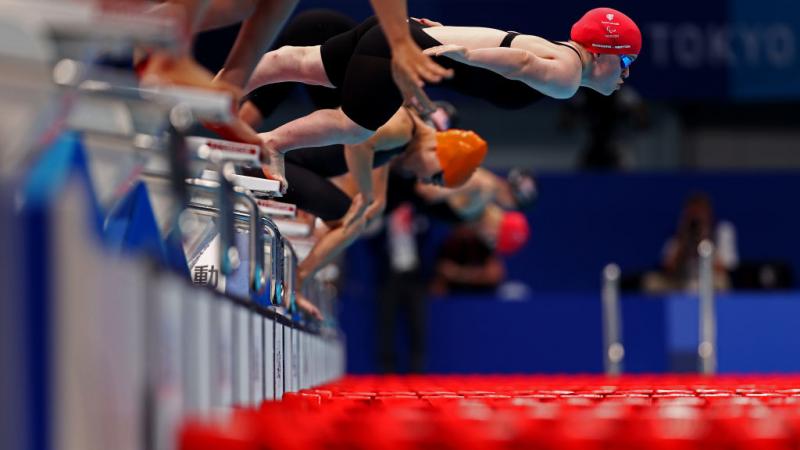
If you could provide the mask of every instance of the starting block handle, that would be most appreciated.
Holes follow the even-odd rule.
[[[112,95],[133,98],[140,98],[157,104],[167,109],[179,106],[189,111],[194,120],[210,122],[225,123],[231,122],[234,118],[232,109],[233,99],[229,93],[181,86],[139,87],[113,85],[109,83],[85,82],[80,85],[83,91],[107,92]]]
[[[229,93],[179,86],[166,86],[147,88],[136,86],[133,79],[125,74],[109,69],[92,69],[92,74],[97,76],[86,80],[80,79],[87,70],[85,63],[69,59],[63,59],[57,63],[57,69],[64,75],[54,81],[62,87],[77,87],[81,94],[131,102],[145,102],[158,105],[165,113],[178,106],[190,113],[193,120],[220,123],[230,123],[234,118],[232,110],[233,99]]]
[[[281,237],[284,254],[283,283],[284,288],[283,292],[284,296],[281,303],[293,314],[297,311],[295,294],[295,290],[299,287],[296,282],[297,269],[298,265],[298,259],[293,247],[285,235]]]
[[[155,88],[137,88],[142,98],[153,101],[166,107],[171,107],[179,105],[189,110],[195,120],[210,122],[225,123],[231,122],[234,118],[232,105],[234,100],[230,94],[224,92],[179,86],[164,86]]]
[[[271,289],[269,295],[269,299],[272,305],[279,305],[282,295],[281,291],[285,277],[284,268],[284,248],[283,250],[284,240],[279,229],[272,219],[261,213],[261,229],[271,235],[271,273],[273,277],[273,281],[270,285]]]

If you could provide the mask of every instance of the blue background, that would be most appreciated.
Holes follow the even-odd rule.
[[[737,228],[740,261],[784,260],[792,265],[795,280],[800,274],[800,213],[792,196],[800,190],[800,178],[794,173],[599,174],[539,175],[541,199],[529,214],[533,236],[525,249],[507,260],[509,278],[527,284],[531,290],[519,301],[502,301],[493,295],[452,297],[429,300],[428,369],[435,372],[597,372],[602,370],[600,299],[600,272],[606,263],[616,261],[626,273],[638,272],[658,265],[662,246],[674,229],[683,201],[690,192],[703,191],[711,195],[718,217],[731,221]],[[797,333],[796,318],[800,316],[800,294],[789,292],[767,293],[734,293],[719,300],[720,370],[730,372],[775,371],[800,371],[800,337]],[[691,356],[697,343],[697,302],[691,297],[676,296],[667,298],[635,296],[624,299],[623,316],[628,371],[655,372],[686,369],[686,355]],[[342,295],[341,320],[348,339],[348,369],[356,373],[375,372],[376,307],[374,262],[368,242],[357,242],[348,254],[347,277]],[[444,231],[444,225],[435,226],[423,249],[428,261]]]

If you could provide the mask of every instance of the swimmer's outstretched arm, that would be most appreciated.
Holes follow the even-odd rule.
[[[385,210],[388,186],[388,182],[390,167],[390,163],[373,170],[372,178],[373,188],[373,202],[367,208],[364,214],[366,222],[364,228],[370,229],[374,221],[379,220],[383,215]]]
[[[574,65],[558,60],[541,58],[530,52],[522,49],[505,47],[494,47],[469,50],[462,46],[447,44],[426,49],[425,53],[436,56],[444,56],[465,64],[489,70],[499,74],[509,79],[521,81],[546,95],[556,98],[568,98],[573,96],[580,84],[580,70]]]
[[[328,223],[329,231],[320,238],[304,260],[298,266],[298,279],[300,286],[323,267],[328,264],[345,249],[361,236],[364,230],[370,228],[370,222],[379,218],[383,215],[388,184],[389,164],[373,170],[374,195],[375,201],[362,213],[367,205],[362,195],[352,190],[350,186],[337,185],[349,195],[354,195],[350,208],[344,217],[336,223]],[[342,180],[344,185],[349,185],[347,181]]]
[[[330,230],[319,239],[306,257],[298,266],[297,276],[300,287],[318,271],[330,262],[357,238],[362,234],[365,223],[365,217],[355,218],[359,211],[364,211],[364,201],[362,195],[355,195],[348,211],[339,223],[329,224]]]
[[[401,146],[409,142],[412,138],[413,123],[410,115],[400,108],[387,123],[377,130],[375,134],[365,141],[357,144],[345,145],[345,156],[349,172],[354,179],[359,191],[364,197],[366,205],[372,204],[375,200],[373,194],[374,190],[372,177],[374,156],[376,151],[387,150]]]
[[[375,143],[372,138],[362,143],[351,145],[345,145],[344,150],[346,160],[349,173],[353,178],[358,190],[365,198],[365,207],[369,205],[374,201],[372,176],[372,168],[374,160]],[[362,216],[363,210],[357,214],[356,219]]]

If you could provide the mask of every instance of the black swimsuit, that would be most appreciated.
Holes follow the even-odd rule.
[[[520,33],[512,31],[508,31],[502,41],[499,47],[503,47],[510,48],[512,42],[516,37],[520,35]]]
[[[520,33],[512,31],[508,31],[505,36],[500,45],[500,47],[510,47],[512,42]],[[549,40],[550,43],[557,45],[563,46],[568,48],[574,51],[583,65],[583,59],[581,55],[575,47],[567,43]]]
[[[315,9],[302,12],[297,15],[285,26],[276,40],[272,50],[288,45],[293,46],[309,46],[320,45],[329,39],[352,29],[359,23],[338,12],[324,9]],[[261,86],[248,94],[245,100],[250,101],[259,111],[263,118],[270,116],[281,103],[291,95],[299,83],[285,82]],[[318,109],[323,108],[332,109],[341,106],[341,93],[339,89],[332,89],[320,86],[308,85],[302,85],[303,90],[307,93],[313,105]]]
[[[351,198],[328,179],[346,174],[348,170],[344,153],[344,145],[332,145],[327,147],[298,149],[285,154],[285,176],[288,183],[288,190],[279,201],[294,204],[299,208],[319,217],[325,221],[337,220],[342,218],[350,207]],[[376,152],[373,164],[374,169],[389,163],[395,157],[405,151],[405,146],[390,150]],[[264,178],[263,173],[260,168],[242,168],[243,175]]]
[[[551,40],[550,42],[556,45],[558,45],[566,47],[572,50],[578,57],[581,63],[582,66],[583,64],[583,59],[581,55],[577,49],[573,46],[567,43],[554,41]]]
[[[326,41],[321,48],[323,64],[331,82],[342,91],[342,109],[349,118],[364,128],[375,130],[385,123],[403,103],[402,97],[395,85],[391,73],[391,50],[375,18],[364,22],[354,29]],[[458,62],[446,57],[435,57],[436,62],[446,68],[454,69],[454,78],[442,81],[440,85],[470,96],[484,99],[497,106],[506,109],[517,109],[527,106],[545,96],[521,81],[510,80],[494,72]],[[409,25],[412,37],[421,48],[426,49],[442,44],[424,32],[424,27],[415,21],[410,21]],[[513,39],[514,35],[509,33],[504,40]]]

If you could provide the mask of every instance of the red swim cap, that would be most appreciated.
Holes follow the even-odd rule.
[[[641,49],[641,33],[634,21],[624,14],[614,9],[608,8],[597,8],[589,11],[577,22],[573,26],[571,32],[571,39],[585,47],[589,51],[593,53],[638,55]]]
[[[498,253],[506,255],[514,253],[521,249],[529,239],[530,231],[528,221],[525,215],[515,210],[510,212],[505,212],[501,221],[497,237],[496,249]]]

